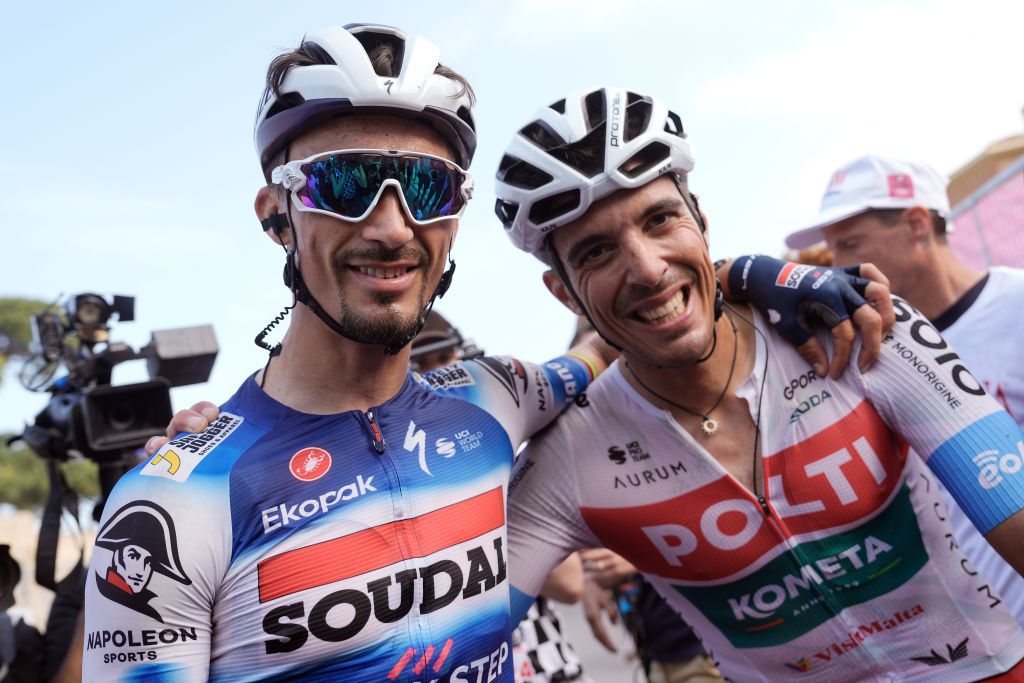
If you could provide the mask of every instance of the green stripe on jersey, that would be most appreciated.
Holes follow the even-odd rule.
[[[772,647],[792,641],[837,615],[843,608],[866,602],[894,590],[912,578],[928,560],[911,502],[908,487],[904,484],[889,506],[874,518],[855,529],[826,538],[802,543],[793,551],[787,551],[750,575],[725,585],[686,586],[674,585],[675,589],[695,605],[726,637],[737,648]]]

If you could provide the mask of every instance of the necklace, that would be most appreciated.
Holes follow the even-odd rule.
[[[662,401],[701,419],[700,429],[707,437],[716,434],[719,428],[719,421],[709,416],[718,408],[726,393],[731,383],[736,365],[738,344],[738,337],[736,325],[731,316],[727,316],[731,325],[734,337],[734,345],[731,364],[727,380],[722,390],[712,406],[704,412],[697,411],[677,403],[669,399],[655,391],[645,383],[629,365],[627,361],[623,360],[625,365],[636,380],[645,390]]]

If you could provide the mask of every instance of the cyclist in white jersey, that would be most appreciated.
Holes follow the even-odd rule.
[[[947,236],[952,230],[946,177],[927,164],[871,155],[844,164],[832,173],[817,215],[809,225],[787,236],[787,245],[798,249],[824,240],[839,266],[871,260],[891,279],[892,291],[919,309],[959,352],[973,375],[1019,424],[1024,426],[1024,369],[1018,341],[1024,333],[1024,318],[1019,314],[1024,302],[1024,269],[999,267],[983,272],[966,265],[951,248]],[[1020,624],[1024,625],[1024,579],[994,552],[949,494],[942,491],[956,539],[976,569],[989,578]]]
[[[558,422],[533,440],[517,465],[509,498],[510,573],[515,614],[528,607],[548,569],[577,548],[603,544],[632,561],[705,640],[725,675],[739,681],[1022,680],[1024,632],[954,543],[934,479],[940,478],[983,534],[1019,572],[1024,565],[1024,440],[1015,422],[983,390],[927,319],[896,298],[897,319],[871,372],[852,368],[841,378],[817,376],[780,338],[775,324],[746,307],[722,308],[705,239],[706,224],[687,185],[694,158],[682,128],[655,98],[611,88],[573,94],[545,108],[517,134],[498,173],[498,213],[514,243],[548,263],[545,284],[567,307],[590,318],[599,333],[623,351],[619,359]],[[834,270],[777,264],[749,256],[728,278],[732,295],[742,297],[755,277],[773,271],[777,290],[820,286],[834,276]],[[532,188],[522,181],[542,173],[553,180]],[[922,457],[907,458],[909,445]]]

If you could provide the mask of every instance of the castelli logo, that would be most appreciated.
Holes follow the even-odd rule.
[[[302,481],[309,482],[317,480],[324,476],[330,468],[332,463],[331,455],[326,450],[316,447],[309,447],[296,452],[290,460],[289,468],[293,476]]]

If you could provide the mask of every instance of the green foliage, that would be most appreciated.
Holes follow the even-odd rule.
[[[49,490],[49,486],[45,463],[21,443],[13,447],[6,446],[9,435],[0,435],[0,502],[12,504],[19,508],[38,508],[44,503]],[[93,498],[99,496],[98,467],[89,460],[79,460],[62,464],[61,468],[69,486],[83,496]]]
[[[5,337],[6,343],[0,339],[0,353],[9,356],[29,356],[28,346],[32,339],[30,323],[31,317],[42,312],[50,303],[32,299],[18,298],[0,298],[0,336]]]

